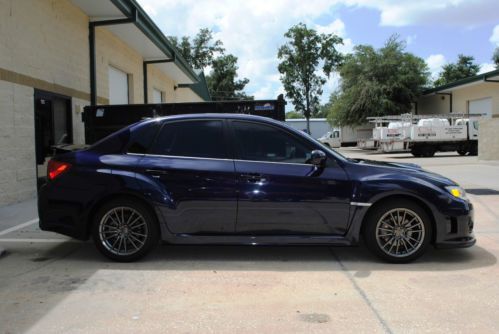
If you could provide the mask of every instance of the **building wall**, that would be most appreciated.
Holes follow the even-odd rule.
[[[177,103],[184,102],[203,102],[203,99],[200,97],[190,89],[188,88],[177,88],[175,91],[175,101],[173,101]]]
[[[481,120],[479,124],[479,136],[478,155],[480,160],[499,160],[499,140],[497,135],[499,127],[499,118],[495,117],[494,118],[485,120]]]
[[[442,114],[449,113],[449,105],[450,100],[449,96],[443,95],[432,95],[428,96],[421,97],[418,101],[418,111],[417,109],[419,115],[436,114]]]
[[[455,90],[453,93],[453,113],[468,113],[468,101],[473,100],[485,98],[492,97],[492,115],[499,115],[499,83],[491,83],[483,82],[483,83],[476,85]]]
[[[161,91],[165,94],[165,103],[171,103],[175,102],[175,92],[174,87],[175,83],[155,66],[153,65],[148,65],[148,96],[149,102],[152,102],[153,92],[154,89],[157,89]]]
[[[470,101],[486,98],[492,98],[492,118],[488,118],[480,120],[479,127],[479,147],[478,158],[484,160],[499,160],[499,141],[496,134],[499,127],[499,83],[482,82],[478,84],[466,87],[461,87],[452,91],[453,97],[453,114],[468,113],[468,106]],[[423,115],[426,114],[444,114],[449,112],[449,96],[445,96],[445,99],[440,98],[445,95],[431,95],[421,97],[418,101],[418,113]]]

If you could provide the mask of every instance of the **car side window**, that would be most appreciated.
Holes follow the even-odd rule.
[[[305,163],[310,157],[311,148],[308,147],[298,139],[286,131],[271,126],[249,122],[233,121],[232,124],[234,131],[235,139],[238,152],[238,159],[244,160],[289,163]]]
[[[226,146],[224,138],[223,125],[222,120],[200,120],[198,121],[183,121],[167,123],[163,126],[151,150],[152,154],[175,156],[210,158],[227,158]]]
[[[127,146],[126,152],[129,153],[145,154],[149,149],[157,133],[159,126],[159,122],[154,122],[143,125],[132,130],[130,134],[130,139]]]

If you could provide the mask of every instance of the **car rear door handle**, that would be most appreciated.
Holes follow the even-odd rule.
[[[255,173],[244,173],[239,176],[244,179],[249,183],[263,183],[267,182],[267,178],[262,175],[263,174]]]

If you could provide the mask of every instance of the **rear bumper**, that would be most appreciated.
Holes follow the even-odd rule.
[[[85,223],[86,219],[81,216],[81,209],[80,205],[63,200],[58,200],[50,199],[47,195],[47,186],[43,186],[38,193],[38,202],[39,226],[41,230],[59,233],[80,240],[88,240],[88,230]]]

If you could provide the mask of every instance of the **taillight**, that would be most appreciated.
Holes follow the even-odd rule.
[[[61,162],[53,160],[48,161],[47,173],[49,180],[53,180],[59,176],[60,175],[69,170],[71,166],[72,165],[66,162]]]

